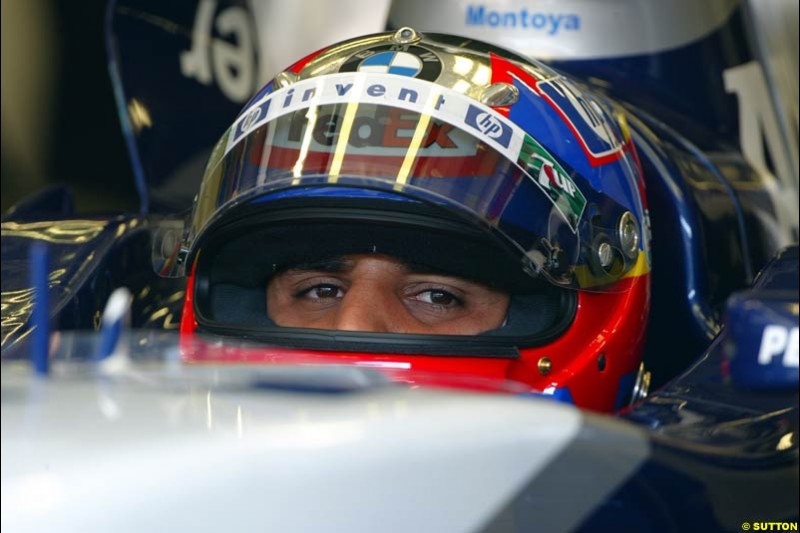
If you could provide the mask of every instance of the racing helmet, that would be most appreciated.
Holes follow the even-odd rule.
[[[649,302],[648,238],[642,180],[621,109],[542,64],[488,44],[452,35],[419,33],[410,27],[338,43],[308,56],[281,73],[252,98],[214,148],[176,254],[163,256],[162,271],[189,277],[180,329],[183,337],[212,334],[256,340],[262,346],[247,360],[275,361],[288,354],[314,354],[334,362],[441,375],[458,375],[522,383],[528,391],[552,395],[586,408],[610,412],[627,404],[639,368]],[[381,330],[360,331],[278,326],[270,317],[266,294],[270,279],[291,266],[334,257],[371,254],[392,257],[409,264],[475,281],[509,295],[504,321],[476,334],[423,334]]]

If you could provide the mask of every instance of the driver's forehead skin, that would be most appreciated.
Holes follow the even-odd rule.
[[[504,321],[510,299],[507,293],[468,279],[439,272],[432,268],[402,261],[386,255],[370,254],[331,257],[295,264],[281,270],[269,280],[267,291],[267,308],[270,319],[280,326],[359,331],[427,334],[475,334],[499,327]]]

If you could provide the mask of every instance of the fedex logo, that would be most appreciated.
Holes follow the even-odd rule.
[[[798,327],[788,328],[778,325],[769,325],[764,328],[758,356],[758,363],[761,365],[770,365],[775,357],[782,355],[782,363],[783,367],[796,368],[800,367],[800,355],[798,337]]]
[[[361,113],[353,118],[349,130],[348,144],[355,149],[352,153],[366,153],[374,155],[404,155],[410,146],[418,124],[418,115],[412,112],[397,108],[378,107],[369,111],[362,106]],[[332,146],[337,142],[342,131],[343,117],[339,112],[324,113],[310,125],[305,114],[297,113],[293,116],[286,136],[287,146],[297,145],[303,141],[307,128],[311,126],[311,137],[316,144],[314,149],[320,149],[324,146]],[[464,135],[457,132],[453,125],[432,120],[420,140],[419,148],[424,150],[423,155],[470,155],[469,144],[464,142]],[[276,143],[280,143],[281,139],[276,139]]]

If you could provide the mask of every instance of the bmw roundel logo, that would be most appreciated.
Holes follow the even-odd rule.
[[[442,65],[437,55],[428,49],[418,46],[385,45],[361,51],[352,56],[342,65],[340,72],[356,72],[385,73],[423,79],[429,81],[433,81],[441,74]]]
[[[375,54],[360,62],[356,71],[363,72],[388,73],[414,77],[422,70],[422,61],[416,56],[407,52],[397,51],[390,51]]]

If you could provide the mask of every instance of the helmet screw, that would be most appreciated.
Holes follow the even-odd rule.
[[[598,367],[598,371],[603,372],[606,368],[607,360],[606,362],[606,357],[604,353],[602,353],[598,356],[597,363]]]
[[[480,99],[483,104],[494,107],[511,105],[517,102],[519,97],[519,90],[514,86],[510,84],[502,82],[498,82],[487,86],[483,91]]]
[[[631,405],[644,399],[648,396],[651,377],[651,373],[645,369],[644,363],[641,363],[639,367],[635,381],[631,399]]]
[[[288,86],[296,82],[298,78],[297,74],[290,71],[283,71],[276,76],[273,82],[273,88],[277,90]]]
[[[620,218],[618,225],[618,236],[622,250],[629,259],[634,259],[638,253],[639,239],[639,228],[636,219],[630,211],[626,211]]]
[[[537,365],[538,369],[541,375],[546,375],[550,373],[552,367],[552,363],[550,359],[546,357],[539,358]]]
[[[421,36],[412,28],[408,27],[402,27],[395,33],[393,37],[394,41],[400,44],[409,44],[420,40]]]
[[[167,230],[163,236],[163,239],[161,243],[161,257],[166,258],[171,257],[175,250],[175,249],[179,242],[179,237],[176,230]]]
[[[598,246],[597,253],[598,259],[600,264],[604,269],[608,269],[612,265],[614,256],[612,248],[607,242],[603,242]]]

